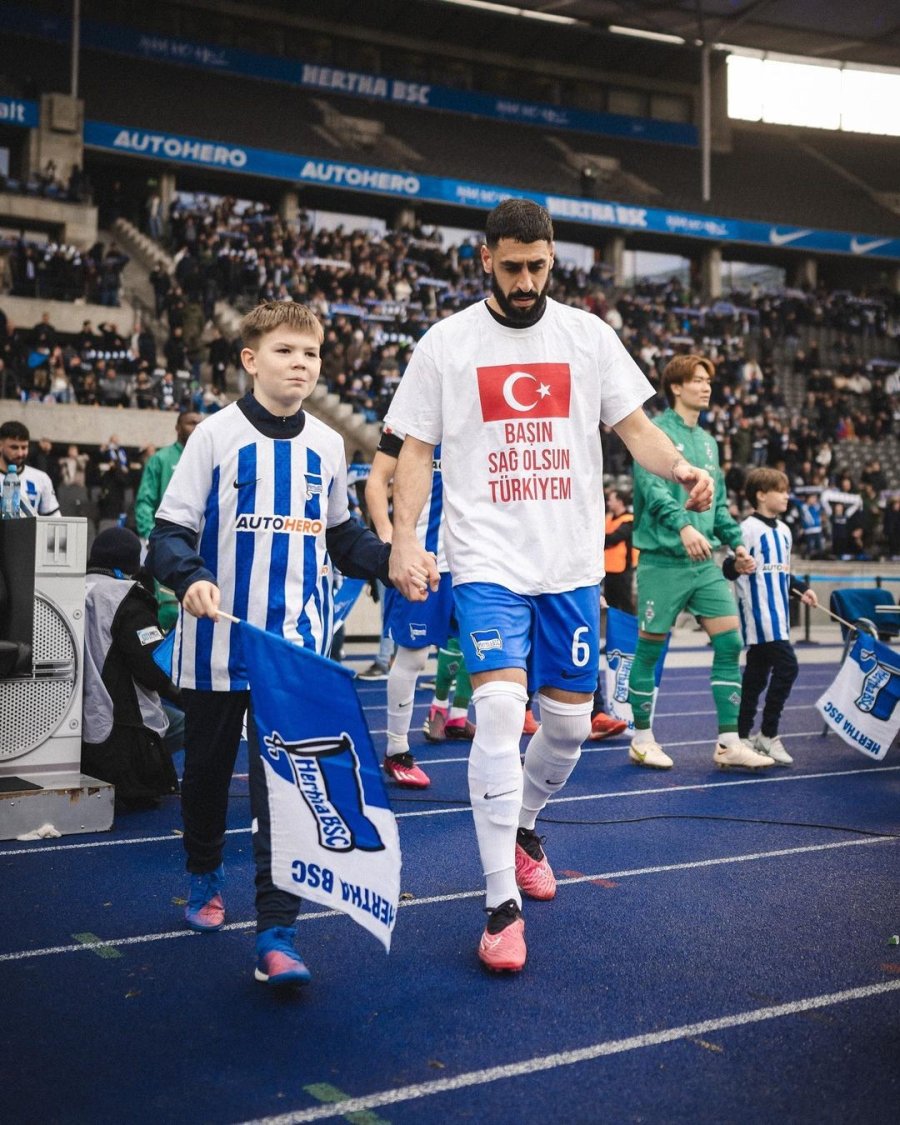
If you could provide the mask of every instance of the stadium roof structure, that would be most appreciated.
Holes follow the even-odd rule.
[[[705,41],[785,54],[900,68],[900,7],[895,0],[857,0],[853,4],[829,3],[825,0],[684,0],[674,3],[661,3],[656,0],[490,0],[497,8],[574,20],[583,27],[605,32],[613,25],[653,34],[677,37],[690,44]]]

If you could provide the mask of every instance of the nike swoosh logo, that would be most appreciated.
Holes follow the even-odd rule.
[[[233,483],[233,487],[236,489],[240,489],[255,484],[260,478],[255,478],[251,480],[241,481],[235,480]]]
[[[853,236],[850,243],[850,249],[853,254],[863,254],[886,245],[893,240],[889,239],[878,239],[865,242],[859,240]]]
[[[405,701],[407,702],[402,702],[398,705],[400,709],[406,708],[410,706],[412,701]]]
[[[772,246],[782,246],[807,236],[812,233],[810,229],[785,232],[780,232],[775,228],[771,228],[769,234],[769,241]]]
[[[517,790],[511,790],[500,793],[494,794],[488,794],[487,791],[484,795],[484,800],[490,800],[505,796],[514,794]]]
[[[545,779],[545,784],[549,786],[557,787],[563,785],[565,781],[557,781],[549,779]]]

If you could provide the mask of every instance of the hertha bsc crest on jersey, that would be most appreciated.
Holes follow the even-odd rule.
[[[365,814],[362,784],[359,775],[359,762],[353,741],[348,734],[342,733],[332,738],[316,738],[286,743],[276,730],[263,739],[264,750],[277,772],[284,776],[284,764],[288,765],[295,783],[316,823],[320,845],[330,852],[367,851],[383,850],[384,845],[376,828]]]

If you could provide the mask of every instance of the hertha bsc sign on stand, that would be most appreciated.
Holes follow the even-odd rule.
[[[367,724],[349,672],[334,662],[245,623],[239,623],[240,635],[251,690],[251,707],[269,792],[273,880],[279,888],[350,915],[389,948],[399,899],[401,859],[398,834]]]
[[[634,728],[632,709],[628,700],[628,683],[638,639],[638,621],[634,615],[609,607],[607,611],[605,695],[607,713],[614,718],[627,722],[629,732],[633,732]],[[651,719],[655,705],[669,642],[667,641],[655,668],[655,684],[651,706]]]

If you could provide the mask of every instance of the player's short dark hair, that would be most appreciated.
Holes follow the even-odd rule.
[[[745,482],[745,494],[748,501],[755,510],[758,496],[761,492],[777,491],[789,491],[789,480],[786,474],[779,470],[761,466],[750,471]]]
[[[15,420],[9,420],[0,425],[0,440],[4,440],[8,439],[22,441],[30,441],[30,435],[29,431],[25,425],[19,421]]]
[[[554,237],[552,220],[547,210],[530,199],[516,198],[509,198],[493,209],[488,215],[485,226],[485,242],[489,249],[496,247],[501,239],[508,238],[526,244],[541,241],[552,242]]]
[[[324,331],[319,320],[308,306],[292,301],[270,301],[258,305],[242,319],[239,329],[242,343],[245,347],[252,348],[256,346],[262,336],[282,326],[301,332],[307,332],[314,336],[321,345],[324,339]]]
[[[711,360],[704,356],[694,353],[674,356],[662,371],[661,384],[670,408],[674,406],[675,397],[671,389],[674,385],[681,385],[693,376],[695,368],[699,365],[713,378],[715,374],[715,368]]]

